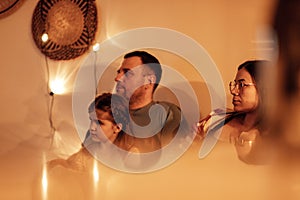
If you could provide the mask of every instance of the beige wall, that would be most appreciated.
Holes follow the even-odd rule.
[[[187,0],[183,1],[175,0],[96,0],[101,18],[96,39],[97,42],[102,42],[106,39],[126,30],[149,26],[166,28],[178,31],[194,39],[205,49],[220,71],[226,90],[229,81],[234,78],[237,66],[247,59],[270,58],[270,41],[257,37],[259,33],[263,32],[270,22],[274,0]],[[10,160],[14,157],[30,159],[21,163],[25,163],[23,170],[27,172],[27,177],[20,182],[21,186],[26,185],[31,171],[39,167],[34,162],[30,162],[31,155],[36,155],[38,150],[45,148],[50,144],[45,137],[49,135],[50,129],[48,117],[49,97],[47,93],[46,76],[46,63],[43,55],[36,46],[32,38],[31,27],[31,18],[38,0],[25,0],[23,4],[12,14],[0,20],[0,81],[1,101],[0,108],[1,112],[0,119],[0,146],[1,160],[5,159]],[[53,122],[57,129],[56,149],[63,156],[69,155],[77,150],[81,145],[73,123],[72,106],[72,91],[77,72],[89,52],[73,60],[65,61],[56,61],[48,60],[52,79],[56,74],[63,75],[67,78],[68,93],[55,97],[53,112]],[[163,64],[173,67],[186,76],[193,85],[199,99],[202,114],[208,114],[211,108],[206,86],[201,76],[197,74],[191,65],[183,59],[165,52],[152,50],[160,59]],[[19,160],[14,160],[16,164],[11,167],[9,163],[0,169],[1,174],[12,174],[16,177],[24,175],[21,170],[9,171],[20,164]],[[117,65],[113,65],[106,73],[111,75],[106,80],[112,82]],[[13,180],[3,179],[8,181],[1,183],[1,191],[7,190],[9,186],[14,184]],[[28,197],[28,191],[23,188],[19,188],[22,195]],[[114,84],[108,85],[100,89],[111,88]],[[27,143],[32,149],[23,149]],[[234,177],[238,186],[238,177]],[[228,100],[231,97],[227,92]],[[193,177],[192,171],[189,176]],[[198,189],[194,184],[193,188]],[[226,104],[230,106],[230,102]]]
[[[256,36],[270,21],[274,0],[258,0],[252,1],[228,0],[213,0],[209,1],[199,0],[178,1],[170,0],[155,0],[151,1],[131,0],[124,1],[118,0],[104,0],[96,2],[99,9],[100,22],[96,41],[101,42],[108,38],[123,31],[131,29],[150,26],[167,28],[178,31],[190,37],[204,47],[221,72],[226,90],[229,81],[234,78],[237,65],[247,59],[266,58],[270,50],[257,44],[265,43]],[[37,111],[44,110],[47,103],[47,97],[45,93],[45,62],[43,56],[34,44],[31,33],[31,18],[35,7],[38,1],[27,0],[12,14],[0,20],[1,66],[1,83],[2,99],[1,110],[5,113],[0,116],[2,122],[22,122],[28,114],[28,109]],[[64,73],[69,79],[67,84],[71,92],[76,71],[84,60],[87,54],[70,61],[49,61],[52,75]],[[169,57],[160,53],[156,53],[162,63],[171,66],[185,74],[190,81],[202,81],[201,77],[194,72],[192,67],[185,67],[189,64],[182,59]],[[68,108],[66,117],[70,117],[70,94],[67,98],[59,97],[56,103],[60,106]],[[204,113],[209,112],[209,106],[204,108]],[[18,111],[18,115],[8,113],[12,111]],[[45,113],[40,115],[43,119]]]

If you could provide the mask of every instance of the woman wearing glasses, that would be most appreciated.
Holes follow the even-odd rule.
[[[261,60],[250,60],[239,65],[234,81],[229,82],[229,89],[232,96],[233,112],[223,112],[218,110],[214,111],[208,116],[198,123],[198,133],[203,137],[207,137],[207,129],[214,130],[222,128],[221,134],[218,136],[218,140],[230,142],[235,145],[238,156],[240,159],[247,163],[254,163],[258,164],[266,161],[265,160],[258,150],[263,150],[260,148],[255,148],[261,146],[261,134],[266,130],[261,120],[264,115],[264,109],[265,85],[259,77],[262,68],[268,65],[269,61]],[[216,123],[213,124],[209,121],[215,116],[220,117],[225,116]]]

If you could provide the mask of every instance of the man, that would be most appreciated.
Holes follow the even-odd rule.
[[[181,111],[179,107],[171,103],[165,102],[157,102],[153,100],[153,95],[161,79],[162,69],[158,59],[152,55],[144,51],[134,51],[125,55],[122,63],[118,70],[115,78],[116,84],[116,92],[124,97],[128,100],[131,119],[129,130],[125,130],[128,134],[135,138],[135,144],[144,152],[150,152],[158,149],[168,144],[173,139],[176,134],[181,122]]]

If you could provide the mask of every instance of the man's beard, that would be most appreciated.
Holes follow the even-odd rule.
[[[127,97],[126,97],[128,101],[129,99],[129,104],[131,105],[138,102],[143,102],[145,98],[145,89],[144,91],[143,87],[141,87],[139,88],[133,92],[131,96]]]

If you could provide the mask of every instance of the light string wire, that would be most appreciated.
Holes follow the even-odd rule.
[[[95,51],[94,54],[95,54],[94,61],[94,77],[95,91],[95,98],[97,96],[98,92],[98,88],[97,73],[97,51]]]
[[[46,54],[45,56],[46,69],[47,75],[47,81],[46,79],[47,85],[47,93],[49,94],[50,98],[50,103],[48,109],[48,117],[51,130],[50,131],[51,142],[50,147],[52,146],[55,132],[56,132],[56,129],[54,125],[53,118],[53,113],[54,97],[54,93],[51,91],[50,86],[50,73],[48,60]]]

